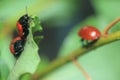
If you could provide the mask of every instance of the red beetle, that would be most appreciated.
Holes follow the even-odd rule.
[[[28,14],[26,14],[21,17],[19,19],[16,25],[17,25],[17,28],[19,36],[23,38],[23,39],[27,39],[26,38],[29,33],[29,21],[30,17],[29,19]]]
[[[16,25],[17,25],[17,27],[19,36],[23,37],[23,30],[22,26],[18,21]]]
[[[91,26],[86,26],[82,28],[81,28],[79,32],[78,31],[78,35],[83,39],[80,41],[85,41],[83,40],[95,42],[101,35],[100,31],[96,28]]]
[[[21,37],[17,37],[15,38],[11,41],[10,48],[11,53],[15,56],[21,55],[19,54],[22,52],[24,48],[24,43],[25,43],[23,39]]]

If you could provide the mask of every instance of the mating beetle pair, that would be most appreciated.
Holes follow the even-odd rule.
[[[22,51],[24,50],[24,46],[26,41],[26,39],[29,33],[29,24],[30,16],[29,18],[28,14],[26,14],[21,17],[19,19],[16,25],[17,26],[18,34],[19,36],[13,39],[10,45],[10,49],[11,53],[15,56],[19,56]]]

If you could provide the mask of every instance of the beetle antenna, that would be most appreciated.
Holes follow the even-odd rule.
[[[28,16],[28,10],[26,5],[26,13]]]

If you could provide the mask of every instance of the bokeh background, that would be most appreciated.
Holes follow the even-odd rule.
[[[120,9],[119,11],[120,5],[120,0],[68,0],[18,0],[0,0],[0,40],[4,39],[4,38],[9,36],[11,38],[16,36],[16,23],[19,18],[20,17],[25,14],[26,14],[26,5],[27,7],[27,13],[30,15],[36,15],[39,17],[41,24],[43,28],[43,32],[39,33],[36,34],[41,35],[45,36],[44,37],[39,44],[39,52],[40,56],[43,60],[43,64],[44,66],[51,61],[57,58],[62,56],[69,55],[69,53],[81,46],[80,37],[78,37],[77,33],[80,28],[86,25],[91,25],[96,27],[102,32],[107,25],[115,19],[119,17],[120,15]],[[79,61],[94,80],[119,80],[120,78],[120,71],[119,69],[120,65],[119,61],[120,51],[119,52],[120,45],[120,41],[113,43],[106,46],[102,47],[83,56],[78,59]],[[79,72],[72,63],[66,65],[54,72],[49,76],[44,79],[45,80],[49,78],[49,80],[61,80],[61,77],[60,79],[56,78],[65,74],[69,74],[63,77],[62,76],[63,80],[77,80],[82,79],[80,80],[85,80],[84,76],[80,73]],[[109,32],[111,33],[120,30],[120,25],[118,22]],[[44,61],[45,59],[45,63],[44,65]]]
[[[13,32],[14,29],[14,35],[12,36],[16,36],[16,32],[15,31],[16,27],[16,23],[20,16],[26,14],[26,5],[27,7],[27,13],[30,15],[36,15],[40,18],[41,24],[44,30],[42,34],[44,35],[44,38],[40,44],[40,46],[42,46],[39,51],[40,51],[40,54],[43,55],[48,56],[49,60],[53,60],[56,57],[60,47],[63,41],[73,27],[84,19],[88,16],[94,14],[94,10],[90,1],[88,0],[69,0],[71,1],[65,0],[33,0],[23,0],[19,1],[13,0],[9,1],[5,0],[1,0],[0,3],[1,7],[0,8],[1,13],[0,14],[0,19],[1,23],[2,23],[6,26],[6,30],[8,27],[9,31]],[[3,35],[2,33],[1,35]],[[2,28],[1,29],[2,31]]]

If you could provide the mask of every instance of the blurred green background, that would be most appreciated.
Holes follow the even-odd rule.
[[[6,28],[5,29],[8,29],[8,35],[11,31],[11,37],[12,35],[13,30],[16,30],[16,23],[20,16],[26,14],[26,5],[27,7],[27,11],[29,15],[37,15],[40,19],[40,21],[42,25],[44,30],[43,33],[39,33],[44,35],[44,38],[40,44],[42,46],[39,51],[43,55],[48,56],[49,59],[52,60],[56,57],[59,49],[64,39],[67,35],[71,28],[73,27],[86,17],[94,13],[93,9],[91,5],[90,1],[84,0],[69,0],[71,1],[65,0],[29,0],[22,0],[18,1],[14,0],[9,1],[9,2],[5,0],[1,0],[0,3],[1,7],[0,8],[1,13],[0,14],[0,20]],[[4,28],[2,30],[2,26],[1,28],[1,32],[2,31],[4,31]],[[1,36],[5,34],[3,33],[2,33]],[[16,34],[16,32],[13,33]],[[16,36],[15,34],[14,36]]]
[[[27,11],[30,16],[32,15],[36,15],[39,17],[41,24],[43,28],[43,32],[39,33],[37,33],[37,35],[41,35],[41,33],[44,37],[44,39],[40,42],[39,47],[39,53],[42,59],[40,66],[39,64],[40,69],[45,66],[51,61],[58,57],[69,55],[69,53],[81,46],[80,38],[78,37],[77,33],[81,27],[85,26],[86,25],[91,25],[96,27],[102,32],[107,25],[115,19],[119,17],[120,13],[120,0],[68,0],[18,0],[0,0],[0,53],[2,50],[2,45],[4,45],[6,37],[10,37],[11,38],[16,36],[16,23],[19,18],[20,17],[25,14],[26,14],[26,5],[27,7]],[[120,80],[120,68],[119,70],[120,65],[119,60],[120,52],[119,47],[120,49],[120,41],[118,41],[111,44],[104,46],[93,51],[83,56],[78,59],[81,64],[92,78],[94,80]],[[55,71],[51,74],[46,77],[42,80],[77,80],[81,79],[82,80],[86,80],[82,73],[71,63],[70,63],[63,66]],[[118,23],[117,25],[110,30],[110,33],[117,31],[120,29],[120,24]],[[10,57],[7,54],[8,58]],[[8,44],[10,40],[11,39],[9,39]],[[59,76],[63,76],[62,78]],[[1,58],[1,53],[0,56]]]

